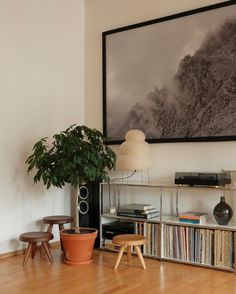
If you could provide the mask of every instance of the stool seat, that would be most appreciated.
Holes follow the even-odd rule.
[[[46,242],[51,240],[52,238],[53,240],[53,235],[51,233],[45,232],[27,232],[29,233],[24,233],[20,235],[20,240],[24,242]]]
[[[52,264],[53,259],[50,251],[48,246],[48,242],[52,239],[53,239],[53,235],[49,232],[44,232],[38,231],[36,232],[29,232],[21,234],[19,238],[21,240],[19,241],[27,242],[28,244],[27,250],[23,261],[23,265],[26,265],[30,255],[31,254],[32,259],[34,258],[36,251],[37,246],[37,242],[41,242],[50,261]]]
[[[146,267],[141,251],[139,246],[142,245],[146,244],[147,242],[146,238],[142,235],[134,234],[121,234],[123,235],[118,235],[114,237],[113,236],[112,242],[117,245],[121,246],[118,255],[114,269],[116,270],[118,267],[125,248],[126,246],[127,248],[127,258],[129,262],[131,258],[131,247],[134,246],[137,252],[138,257],[141,263],[143,268],[146,269]]]
[[[127,234],[121,234],[123,235],[118,235],[113,238],[112,242],[118,245],[124,246],[128,246],[143,245],[147,243],[147,241],[143,235]]]
[[[64,224],[73,222],[73,218],[70,216],[60,215],[57,215],[53,216],[48,216],[43,218],[43,222],[47,224]]]

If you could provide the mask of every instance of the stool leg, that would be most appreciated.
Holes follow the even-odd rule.
[[[36,242],[33,242],[32,244],[31,257],[33,259],[35,255],[36,249]]]
[[[26,254],[25,252],[25,256],[23,262],[23,266],[25,266],[26,265],[30,255],[32,247],[32,243],[29,243],[27,249]]]
[[[53,224],[49,224],[47,231],[48,232],[52,233],[50,232],[52,232]],[[40,256],[42,254],[43,244],[43,242],[40,247]]]
[[[64,229],[64,225],[63,224],[59,224],[59,231],[60,231]],[[61,239],[60,241],[61,249],[64,253],[64,250],[63,245]]]
[[[120,249],[119,253],[118,254],[118,255],[114,269],[115,270],[118,268],[122,255],[124,251],[124,247],[125,248],[123,245]]]
[[[48,242],[42,242],[42,244],[49,259],[51,263],[53,262],[53,258],[50,251],[48,246]]]
[[[50,232],[52,232],[53,224],[49,224],[47,231],[48,232],[52,233]]]
[[[59,231],[63,230],[64,229],[64,225],[63,224],[59,224]]]
[[[129,263],[131,260],[131,246],[127,246],[127,259]]]
[[[136,245],[135,247],[137,252],[138,257],[144,269],[146,269],[146,267],[142,254],[140,249],[139,246]]]

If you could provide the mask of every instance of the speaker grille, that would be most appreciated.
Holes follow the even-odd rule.
[[[86,201],[82,200],[83,201],[79,201],[78,207],[79,213],[83,214],[87,214],[89,210],[89,205]]]
[[[89,195],[89,191],[87,187],[85,186],[81,186],[79,189],[79,198],[84,199],[86,199]]]

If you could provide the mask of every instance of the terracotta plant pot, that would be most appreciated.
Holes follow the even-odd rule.
[[[91,228],[73,228],[69,229],[64,229],[60,231],[60,236],[62,243],[64,254],[64,263],[71,265],[76,265],[87,264],[92,262],[93,252],[94,243],[97,236],[98,230]]]

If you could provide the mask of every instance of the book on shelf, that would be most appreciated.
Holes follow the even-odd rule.
[[[202,224],[206,223],[207,217],[207,213],[202,212],[190,211],[186,211],[188,212],[181,213],[179,216],[179,221],[185,223],[198,224]]]
[[[127,209],[123,209],[121,208],[117,211],[125,213],[138,214],[143,214],[158,213],[156,212],[160,213],[159,212],[156,208],[153,208],[145,210]]]
[[[183,218],[179,219],[179,222],[183,223],[196,224],[202,224],[206,223],[206,220],[200,219],[202,220],[196,220],[182,219]]]
[[[118,211],[117,214],[117,216],[132,217],[134,218],[149,219],[156,217],[158,217],[160,215],[159,211],[154,212],[146,214],[138,213],[128,212]]]
[[[124,204],[119,207],[119,210],[126,211],[126,210],[133,211],[145,211],[151,209],[155,208],[154,207],[154,206],[150,204],[136,203],[132,203],[128,204]]]
[[[159,212],[154,206],[150,204],[136,203],[130,203],[132,204],[121,205],[117,213],[118,216],[124,216],[141,218],[146,219],[159,216]]]

